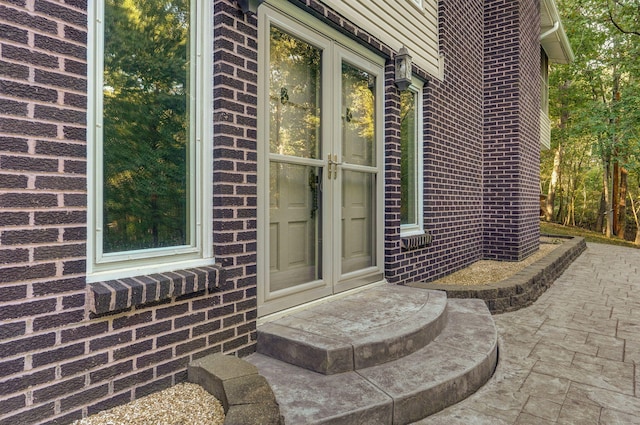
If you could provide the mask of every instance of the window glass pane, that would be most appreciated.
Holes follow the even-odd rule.
[[[342,154],[342,160],[346,163],[369,166],[375,166],[375,98],[376,76],[347,63],[342,63],[342,137],[343,141]]]
[[[320,104],[321,82],[321,50],[274,27],[270,29],[270,80],[269,85],[270,107],[270,153],[318,159],[321,155],[320,148]]]
[[[189,209],[189,185],[188,181],[190,142],[189,90],[191,69],[189,40],[190,30],[190,0],[159,0],[131,1],[105,0],[103,116],[103,193],[104,199],[103,252],[117,252],[189,244],[188,219]]]
[[[413,224],[417,223],[416,180],[416,110],[415,106],[416,102],[416,94],[409,90],[401,92],[401,224]]]

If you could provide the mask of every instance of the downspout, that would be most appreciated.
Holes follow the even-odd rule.
[[[560,20],[556,18],[556,19],[551,29],[548,30],[540,35],[540,40],[542,40],[548,36],[552,34],[558,30],[560,25]]]

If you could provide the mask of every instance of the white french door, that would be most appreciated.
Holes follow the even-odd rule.
[[[258,255],[258,309],[261,316],[383,279],[382,230],[383,181],[382,161],[383,61],[356,52],[317,30],[319,26],[310,27],[274,9],[262,5],[259,18],[260,62],[259,106]]]

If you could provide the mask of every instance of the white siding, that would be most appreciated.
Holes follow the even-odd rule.
[[[422,0],[422,7],[418,6],[414,0],[322,0],[329,6],[346,18],[398,52],[402,45],[406,46],[415,64],[437,78],[441,77],[439,55],[437,4],[437,0]]]
[[[542,150],[550,149],[551,141],[551,126],[549,117],[545,111],[541,110],[540,113],[540,141]]]

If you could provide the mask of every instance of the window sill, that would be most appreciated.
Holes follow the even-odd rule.
[[[141,276],[88,283],[90,311],[97,315],[102,315],[149,303],[161,301],[174,297],[188,294],[208,289],[217,289],[226,281],[224,271],[220,265],[215,265]]]
[[[401,238],[401,246],[403,251],[409,251],[414,250],[425,247],[431,244],[432,240],[432,235],[426,233],[416,234],[417,235],[403,236]]]

